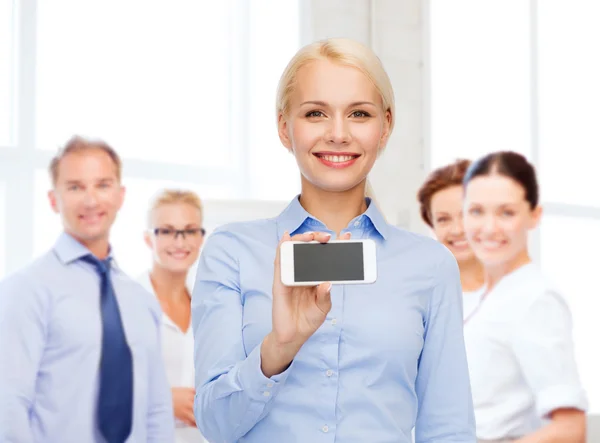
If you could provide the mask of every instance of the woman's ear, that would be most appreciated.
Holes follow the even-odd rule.
[[[289,125],[284,115],[280,112],[278,119],[278,131],[279,137],[284,147],[286,147],[290,153],[292,149],[292,145],[291,138],[289,132]]]
[[[538,206],[531,211],[531,219],[529,227],[530,230],[537,228],[541,220],[543,213],[543,209],[538,203]]]
[[[390,110],[388,109],[385,114],[382,133],[380,140],[380,153],[384,149],[388,142],[391,131],[391,126],[393,117]]]
[[[148,248],[152,249],[153,247],[152,240],[149,231],[145,231],[144,234],[144,241]]]

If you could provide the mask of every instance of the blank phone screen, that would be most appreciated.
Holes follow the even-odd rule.
[[[294,281],[299,282],[324,281],[359,281],[364,279],[363,244],[358,242],[338,243],[328,243],[320,244],[316,243],[294,244]]]

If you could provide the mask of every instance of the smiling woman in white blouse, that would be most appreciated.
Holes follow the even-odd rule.
[[[488,155],[471,165],[464,178],[465,198],[464,228],[473,251],[484,266],[486,278],[483,294],[476,309],[465,318],[465,336],[479,442],[560,443],[584,443],[586,431],[585,411],[587,407],[586,397],[580,382],[573,352],[571,313],[563,296],[531,260],[527,249],[528,233],[537,226],[541,216],[535,170],[522,155],[511,152],[499,152]]]
[[[202,206],[199,198],[194,192],[175,190],[163,190],[153,200],[148,215],[148,228],[145,234],[145,241],[152,252],[153,260],[152,268],[140,277],[139,282],[157,297],[163,312],[162,321],[162,351],[168,379],[171,387],[176,425],[176,443],[197,443],[205,441],[196,426],[193,409],[195,391],[194,387],[193,334],[191,328],[190,300],[192,288],[189,272],[196,261],[204,238],[204,230],[202,226]]]

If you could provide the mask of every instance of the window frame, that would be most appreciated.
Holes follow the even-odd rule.
[[[11,120],[13,140],[10,146],[0,146],[0,177],[6,185],[5,194],[5,264],[4,275],[11,273],[31,262],[34,252],[34,231],[35,173],[40,170],[46,170],[54,152],[36,148],[36,69],[37,47],[37,0],[13,0],[14,16],[12,47],[15,63],[13,70],[13,104],[14,114]],[[227,185],[236,189],[231,201],[253,199],[254,195],[251,176],[246,167],[247,159],[252,155],[248,141],[249,128],[244,117],[244,110],[248,105],[248,78],[244,73],[248,71],[252,61],[248,56],[250,43],[245,36],[249,33],[248,13],[252,0],[228,0],[234,3],[236,14],[232,18],[238,30],[230,43],[235,64],[230,65],[232,94],[242,90],[241,99],[230,102],[230,124],[237,129],[228,134],[231,145],[231,157],[233,161],[222,167],[204,167],[123,157],[123,174],[125,187],[129,178],[154,179],[218,187]],[[299,22],[303,17],[303,6],[300,2]],[[298,35],[298,42],[302,42],[302,35]]]
[[[529,159],[536,168],[540,177],[540,168],[539,119],[538,60],[538,25],[537,21],[538,11],[538,0],[528,0],[530,12],[530,38],[529,42],[531,55],[530,64],[530,110],[531,134]],[[431,109],[432,105],[431,98],[431,65],[430,38],[431,24],[429,20],[432,0],[428,0],[425,9],[425,15],[428,20],[424,27],[425,43],[424,59],[426,68],[424,74],[428,87],[425,91],[425,114],[424,161],[425,171],[430,171],[432,167],[433,150],[431,132]],[[541,204],[544,210],[544,214],[562,216],[591,218],[600,221],[600,208],[590,205],[582,205],[570,204],[544,199],[545,194],[541,193],[542,199]],[[542,262],[541,251],[542,247],[540,230],[543,226],[533,232],[530,241],[530,252],[535,260]]]

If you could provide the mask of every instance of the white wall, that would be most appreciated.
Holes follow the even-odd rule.
[[[425,110],[426,98],[425,79],[423,71],[425,47],[424,26],[425,2],[417,0],[307,0],[303,4],[302,43],[308,43],[317,39],[332,37],[346,37],[355,39],[372,47],[382,60],[394,86],[396,101],[396,120],[394,132],[384,153],[377,163],[371,175],[371,180],[378,202],[390,222],[412,230],[420,231],[424,229],[419,217],[416,201],[416,192],[424,177],[426,129]]]

